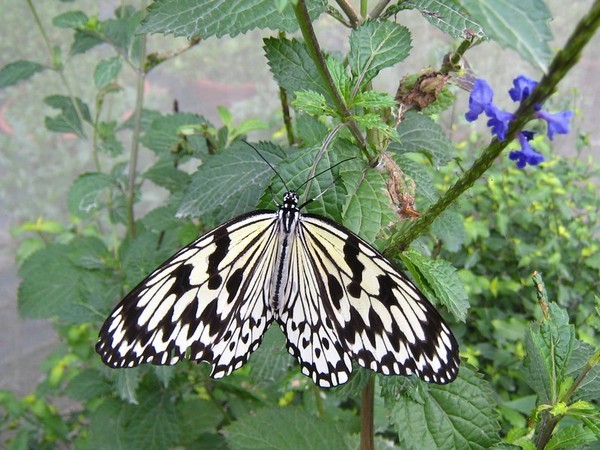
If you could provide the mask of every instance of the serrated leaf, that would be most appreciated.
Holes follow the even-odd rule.
[[[139,49],[139,45],[135,45],[141,36],[138,32],[138,28],[142,17],[141,12],[132,6],[118,7],[116,13],[116,18],[106,20],[102,22],[102,33],[108,42],[120,49],[126,54],[132,54],[133,58],[137,58],[137,53]]]
[[[540,403],[549,404],[556,400],[553,396],[557,386],[563,381],[566,374],[568,361],[575,344],[575,329],[569,322],[568,314],[564,309],[554,303],[549,303],[549,310],[550,318],[539,324],[532,324],[529,331],[526,335],[525,344],[527,352],[527,357],[524,361],[525,379],[538,395]]]
[[[81,255],[84,248],[91,248],[97,244],[89,245],[88,241],[92,239],[98,242],[97,238],[87,238],[79,237],[66,244],[53,244],[32,254],[23,264],[19,271],[22,281],[19,287],[18,298],[19,313],[24,317],[33,318],[49,318],[58,317],[62,323],[80,323],[98,320],[99,316],[98,310],[108,302],[113,302],[118,288],[112,274],[108,271],[83,269],[77,260],[77,255]],[[106,287],[98,290],[98,286]]]
[[[274,327],[270,327],[266,332],[260,346],[252,356],[249,366],[250,370],[249,376],[254,386],[279,386],[281,381],[287,374],[292,361],[285,346],[286,340],[282,332],[278,329]]]
[[[69,381],[66,391],[69,396],[77,400],[85,401],[103,396],[112,391],[112,386],[107,382],[99,371],[95,369],[87,369],[82,371]]]
[[[69,190],[68,199],[68,204],[69,212],[78,218],[85,219],[92,217],[94,213],[101,209],[105,204],[110,193],[105,190],[116,186],[116,182],[113,177],[107,174],[95,172],[97,173],[86,173],[81,175],[73,184]],[[105,192],[106,196],[100,195]]]
[[[164,157],[172,155],[179,147],[184,145],[188,146],[193,153],[198,154],[207,154],[205,139],[200,134],[200,130],[204,127],[209,127],[210,125],[205,118],[199,115],[190,113],[175,113],[163,116],[161,115],[153,117],[141,139],[142,144],[152,150],[160,156]],[[190,135],[181,133],[184,128],[190,128],[197,131],[198,135]]]
[[[552,39],[552,34],[549,26],[552,16],[544,0],[458,0],[462,5],[477,22],[481,25],[487,36],[500,44],[500,46],[514,49],[526,60],[545,72],[552,55],[549,43]]]
[[[256,28],[278,30],[293,32],[299,28],[292,7],[287,7],[281,12],[273,0],[180,0],[176,2],[168,0],[155,0],[148,9],[148,14],[140,28],[139,33],[154,33],[173,34],[177,36],[185,36],[189,38],[198,36],[206,39],[211,36],[221,37],[225,35],[235,36]],[[327,4],[326,0],[310,0],[306,2],[310,17],[314,20],[325,10]]]
[[[69,28],[76,29],[84,26],[88,23],[89,19],[87,15],[81,11],[78,10],[74,11],[69,11],[54,17],[52,20],[52,24],[57,27],[62,28]]]
[[[406,58],[411,50],[411,40],[410,33],[406,27],[387,21],[378,22],[368,21],[350,33],[350,51],[348,57],[351,71],[360,80],[361,86],[372,79],[383,68],[390,67]]]
[[[181,192],[189,185],[191,178],[189,174],[174,167],[172,161],[161,159],[157,163],[150,167],[147,171],[143,173],[143,177],[150,180],[159,186],[163,187],[172,193]]]
[[[544,448],[546,450],[572,449],[579,448],[585,444],[589,443],[596,442],[597,438],[592,431],[583,427],[581,424],[576,425],[556,430]]]
[[[437,238],[442,240],[445,249],[450,252],[456,252],[461,248],[465,238],[465,233],[463,219],[456,211],[446,210],[433,222],[431,229],[432,232]]]
[[[187,448],[195,448],[191,444],[204,433],[214,431],[217,426],[223,419],[223,411],[214,403],[210,401],[198,399],[189,399],[176,403],[176,410],[179,418],[178,423],[180,440],[179,445],[183,445],[188,444]],[[212,448],[203,439],[202,444],[207,448]]]
[[[403,448],[489,448],[500,441],[497,404],[488,383],[466,366],[462,366],[457,379],[448,385],[429,385],[423,396],[423,402],[416,401],[406,394],[394,399],[389,399],[392,403],[391,421],[395,424]]]
[[[69,51],[71,57],[83,53],[96,46],[105,43],[98,34],[90,30],[79,29],[75,31],[74,40]]]
[[[325,98],[322,94],[312,91],[296,91],[296,97],[291,103],[294,108],[298,110],[314,116],[319,116],[323,115],[334,116],[336,112],[330,107],[329,107]]]
[[[566,375],[576,379],[579,374],[585,369],[587,363],[594,354],[594,347],[587,343],[576,340],[574,344],[573,350],[569,361]],[[579,386],[574,395],[574,401],[585,398],[589,399],[600,398],[600,364],[597,364],[590,370]]]
[[[126,448],[159,449],[164,449],[173,447],[177,442],[179,423],[175,408],[168,391],[160,391],[147,394],[141,399],[139,406],[134,409],[128,422],[127,429],[125,436]]]
[[[339,61],[335,56],[326,56],[326,65],[334,84],[340,93],[343,99],[348,103],[351,99],[351,79],[343,62]]]
[[[399,142],[392,142],[389,147],[389,150],[399,155],[412,152],[425,154],[432,162],[434,166],[444,165],[451,160],[454,154],[454,149],[452,143],[445,134],[441,127],[428,117],[413,111],[409,111],[405,114],[404,119],[397,129],[399,138]]]
[[[306,45],[295,39],[290,40],[282,38],[268,38],[264,40],[265,45],[264,47],[269,66],[273,75],[279,86],[291,93],[304,90],[309,91],[313,91],[323,95],[329,104],[333,104],[331,97],[320,74],[311,58]]]
[[[343,211],[343,225],[369,242],[373,242],[383,229],[395,221],[397,217],[392,207],[390,198],[386,190],[386,180],[383,174],[376,170],[371,169],[363,172],[364,170],[344,171],[342,179],[348,191],[347,201]]]
[[[6,65],[0,69],[0,88],[4,88],[11,85],[15,84],[20,81],[28,79],[37,73],[47,69],[42,65],[33,61],[21,60],[16,61]]]
[[[54,95],[44,98],[44,102],[51,107],[60,110],[62,114],[52,117],[46,117],[45,124],[48,130],[61,133],[73,133],[80,137],[85,137],[82,120],[91,123],[91,117],[88,106],[78,98],[74,98],[78,108],[76,108],[73,102],[69,97],[60,95]]]
[[[301,147],[310,147],[316,144],[322,143],[328,132],[327,126],[325,125],[316,118],[312,116],[300,113],[296,115],[295,125],[296,124],[298,138],[301,139]]]
[[[114,398],[109,398],[102,401],[91,416],[90,433],[90,448],[123,449],[127,448],[125,437],[126,431],[124,428],[124,423],[131,414],[131,408]]]
[[[94,81],[97,88],[102,88],[115,81],[122,67],[122,62],[121,58],[117,56],[109,59],[100,61],[96,67],[94,74]]]
[[[192,176],[192,181],[186,191],[177,215],[181,217],[191,216],[198,217],[211,213],[215,214],[214,220],[219,223],[253,209],[272,174],[272,170],[250,146],[244,143],[238,142],[223,151],[209,157]],[[255,146],[260,153],[265,158],[274,166],[280,161],[283,155],[280,148],[268,143],[260,143]]]
[[[415,279],[419,282],[419,286],[428,298],[435,297],[459,320],[464,322],[466,318],[466,313],[469,307],[468,296],[461,281],[455,269],[448,261],[442,260],[434,260],[426,258],[414,250],[409,250],[401,253],[401,258],[407,266]]]
[[[367,91],[361,92],[353,99],[351,106],[360,106],[364,108],[369,108],[373,109],[378,108],[389,108],[394,107],[397,103],[394,97],[386,93],[371,90]]]
[[[416,186],[416,195],[424,198],[429,201],[429,203],[433,202],[438,197],[436,189],[434,185],[432,173],[425,168],[423,164],[419,164],[406,155],[395,155],[394,157],[402,171],[414,181]]]
[[[324,444],[328,450],[346,450],[343,434],[337,428],[336,424],[323,417],[315,417],[302,408],[264,408],[259,410],[253,415],[246,415],[225,428],[224,433],[231,450],[244,449],[260,449],[299,450],[323,448]]]
[[[456,39],[464,39],[475,36],[481,39],[486,37],[480,25],[469,16],[468,12],[458,5],[455,0],[413,0],[410,2],[405,2],[406,8],[414,9],[419,11],[425,19],[444,32]]]
[[[138,367],[134,367],[116,371],[116,378],[115,385],[118,395],[122,400],[131,404],[138,404],[137,394],[137,390],[140,383],[140,372],[142,369]]]

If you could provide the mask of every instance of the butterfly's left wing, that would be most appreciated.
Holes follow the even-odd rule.
[[[211,376],[217,378],[227,375],[244,364],[252,351],[256,350],[266,329],[272,320],[272,313],[268,306],[269,289],[278,243],[276,232],[276,212],[258,211],[237,218],[216,228],[181,250],[158,268],[129,293],[113,311],[102,327],[96,349],[106,364],[112,367],[131,367],[148,362],[162,365],[175,363],[186,356],[195,361],[205,361],[212,366]]]
[[[437,311],[412,283],[382,255],[364,240],[336,223],[320,216],[303,215],[298,225],[297,237],[290,261],[290,279],[287,286],[289,302],[279,321],[288,338],[288,348],[301,364],[305,374],[322,387],[334,386],[346,382],[352,370],[350,359],[354,359],[362,366],[383,374],[416,375],[425,381],[443,384],[453,381],[458,372],[458,343]]]

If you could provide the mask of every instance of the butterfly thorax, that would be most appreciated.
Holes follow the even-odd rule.
[[[277,231],[279,244],[275,262],[276,269],[273,273],[270,286],[270,290],[271,294],[269,299],[272,311],[277,314],[280,307],[280,299],[282,298],[283,290],[287,283],[289,271],[290,257],[296,234],[296,226],[301,215],[298,206],[298,195],[293,191],[287,191],[283,198],[283,204],[279,206],[277,213]]]

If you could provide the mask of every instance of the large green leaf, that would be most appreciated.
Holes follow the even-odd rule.
[[[411,46],[411,40],[410,33],[406,27],[387,21],[378,22],[372,21],[367,21],[358,28],[352,31],[350,38],[350,52],[348,56],[350,68],[353,74],[360,79],[361,85],[370,80],[382,69],[393,65],[403,60],[408,56]]]
[[[408,111],[405,115],[403,120],[397,128],[399,138],[399,142],[392,142],[389,147],[389,150],[399,155],[407,153],[424,153],[431,161],[434,166],[444,165],[454,157],[454,150],[453,145],[440,126],[427,116],[413,111]]]
[[[320,74],[311,58],[307,48],[305,44],[295,39],[290,40],[282,38],[268,38],[264,40],[265,45],[264,47],[269,66],[273,75],[279,86],[291,93],[304,90],[309,91],[313,91],[324,96],[327,101],[332,104],[331,97]]]
[[[544,71],[552,56],[549,41],[553,38],[549,26],[552,16],[544,0],[459,0],[462,5],[483,28],[487,36],[499,43],[503,47],[510,47],[517,51],[523,58]]]
[[[453,382],[445,386],[431,385],[418,397],[406,392],[397,397],[385,399],[392,405],[391,420],[395,425],[403,448],[417,448],[432,449],[436,448],[479,449],[489,448],[500,441],[498,433],[500,429],[497,419],[498,411],[494,396],[487,382],[469,368],[462,366],[458,378]]]
[[[92,217],[94,213],[98,211],[104,206],[112,195],[109,189],[117,187],[116,180],[109,174],[96,172],[82,174],[73,184],[69,190],[68,201],[69,212],[78,218],[85,219]],[[105,196],[101,195],[105,192]]]
[[[241,418],[225,428],[225,436],[229,445],[232,450],[247,449],[300,450],[326,448],[330,450],[346,450],[346,445],[344,441],[344,434],[339,431],[335,423],[323,417],[319,418],[300,408],[266,408],[258,410],[254,415],[249,415]]]
[[[191,183],[187,189],[178,212],[179,216],[201,217],[206,214],[214,214],[214,220],[219,223],[255,208],[258,199],[262,193],[273,173],[271,168],[249,145],[239,142],[221,152],[207,158],[192,177]],[[271,144],[265,143],[260,143],[255,145],[263,157],[275,167],[282,157],[281,149]]]
[[[171,399],[171,394],[167,391],[159,391],[151,393],[145,393],[138,406],[134,407],[126,428],[127,431],[124,437],[126,444],[126,448],[155,449],[161,449],[170,448],[176,445],[179,429],[179,422],[175,407]]]
[[[154,33],[173,34],[177,36],[185,36],[189,38],[198,36],[204,39],[214,35],[218,37],[226,35],[234,36],[256,28],[278,30],[290,32],[297,31],[298,25],[293,10],[289,4],[282,12],[278,8],[274,0],[155,0],[148,10],[148,14],[141,26],[139,32],[144,33]],[[327,0],[309,0],[306,5],[313,20],[326,10]]]

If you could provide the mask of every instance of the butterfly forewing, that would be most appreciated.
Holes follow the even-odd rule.
[[[443,384],[452,381],[458,373],[458,346],[454,337],[438,313],[413,284],[384,257],[361,238],[331,220],[315,215],[302,215],[297,207],[298,196],[288,191],[278,212],[258,211],[241,216],[217,228],[181,250],[144,280],[118,305],[102,327],[96,348],[105,363],[112,367],[130,367],[146,362],[157,364],[173,364],[185,357],[212,365],[211,377],[219,378],[242,366],[260,343],[269,325],[275,318],[286,336],[288,349],[298,360],[304,373],[320,386],[329,387],[345,383],[351,375],[353,359],[362,366],[383,374],[416,375],[426,381]]]
[[[217,228],[181,250],[157,269],[124,298],[103,325],[96,348],[105,363],[112,367],[132,367],[142,363],[173,364],[187,355],[192,360],[209,362],[212,366],[211,375],[217,378],[228,374],[245,363],[250,353],[257,348],[273,316],[268,303],[272,259],[276,251],[276,212],[266,211],[247,214]]]

